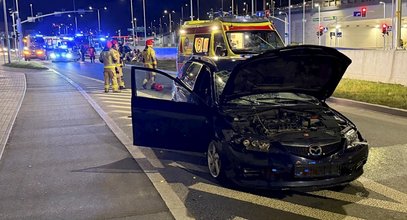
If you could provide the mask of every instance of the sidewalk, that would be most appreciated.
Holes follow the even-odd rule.
[[[0,219],[109,219],[113,218],[160,219],[174,219],[155,188],[136,162],[98,114],[75,88],[64,79],[50,71],[26,71],[27,90],[0,162]],[[20,82],[23,74],[7,74],[19,77],[20,81],[15,79],[7,81],[0,74],[0,85]],[[2,92],[7,89],[7,93],[17,97],[17,92],[10,91],[10,87],[0,86]],[[3,94],[0,98],[0,103],[7,103]],[[12,98],[13,102],[17,102],[17,98]],[[9,111],[17,111],[14,104],[14,109]]]
[[[18,72],[10,73],[0,70],[0,125],[0,160],[2,157],[2,155],[14,122],[24,96],[26,88],[26,81],[24,73]]]

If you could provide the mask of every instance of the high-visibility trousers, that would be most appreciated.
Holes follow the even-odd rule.
[[[120,66],[116,66],[115,70],[116,70],[117,81],[119,86],[125,87],[125,84],[123,78],[123,68],[120,64]]]
[[[114,68],[104,68],[104,86],[106,91],[108,91],[110,87],[110,81],[112,84],[112,90],[114,91],[118,91],[119,87],[117,81],[117,77]]]
[[[150,83],[152,84],[156,82],[155,81],[156,72],[146,72],[145,78],[143,82],[143,85],[147,85],[145,84]],[[144,66],[144,67],[149,68],[154,68],[153,64],[149,64],[145,63]]]

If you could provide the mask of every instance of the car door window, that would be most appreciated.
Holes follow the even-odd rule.
[[[202,66],[202,64],[194,62],[193,62],[186,70],[181,79],[185,84],[191,88],[193,88],[194,85],[196,80],[196,77],[201,70]]]
[[[210,70],[208,67],[204,66],[203,66],[198,76],[195,84],[193,90],[195,94],[209,106],[211,105],[212,98],[211,87],[211,81]]]
[[[135,93],[136,97],[142,97],[177,102],[184,102],[195,103],[196,99],[192,97],[191,89],[189,89],[183,84],[176,80],[174,73],[173,75],[169,74],[173,78],[157,73],[159,71],[150,70],[138,69],[134,71],[135,81],[135,85],[131,87]]]
[[[214,46],[215,54],[218,56],[225,56],[227,55],[227,51],[225,42],[222,34],[220,33],[218,33],[214,35]]]

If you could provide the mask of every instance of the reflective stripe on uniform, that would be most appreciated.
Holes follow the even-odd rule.
[[[115,65],[108,65],[103,67],[106,69],[113,69],[117,66]]]

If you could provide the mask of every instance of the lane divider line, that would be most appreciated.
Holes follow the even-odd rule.
[[[362,176],[363,177],[359,177],[357,180],[361,182],[365,188],[371,189],[373,191],[383,195],[389,198],[399,202],[405,205],[407,205],[407,194],[404,193],[381,184],[376,182],[372,180]]]
[[[169,210],[175,219],[194,219],[188,215],[188,211],[184,204],[173,190],[169,184],[165,180],[163,176],[155,170],[151,170],[151,165],[149,161],[146,165],[147,158],[141,151],[139,147],[133,144],[131,140],[127,136],[107,113],[93,100],[91,96],[76,83],[68,77],[61,73],[53,69],[50,69],[55,73],[67,81],[78,90],[81,94],[89,103],[106,123],[111,130],[122,143],[133,157],[150,180],[166,204]]]
[[[348,220],[363,219],[357,217],[349,216],[315,208],[292,203],[288,202],[278,199],[269,198],[248,193],[233,190],[205,183],[196,183],[188,188],[195,190],[232,199],[240,201],[247,202],[258,205],[282,211],[299,215],[323,220],[330,219],[330,220],[339,219],[343,220],[344,219]]]
[[[362,205],[385,209],[387,210],[405,213],[407,213],[407,205],[393,202],[376,199],[363,197],[359,197],[354,195],[350,195],[350,194],[331,191],[326,190],[322,190],[322,191],[311,192],[307,194],[309,194],[323,197],[338,200],[352,203]]]

